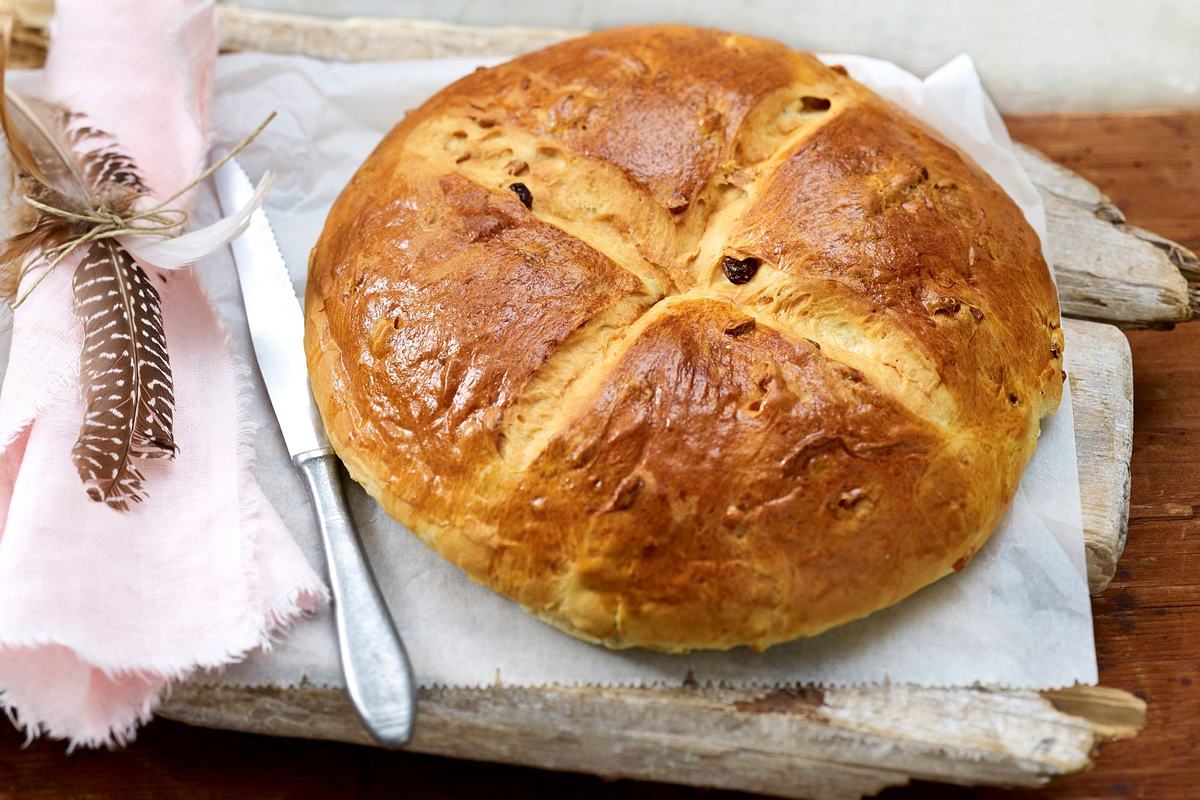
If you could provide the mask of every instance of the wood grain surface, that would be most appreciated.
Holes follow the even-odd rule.
[[[919,785],[884,792],[886,798],[1144,797],[1193,798],[1200,783],[1200,518],[1200,362],[1200,324],[1189,324],[1170,332],[1130,332],[1135,368],[1135,420],[1131,516],[1126,551],[1110,589],[1096,599],[1096,631],[1102,683],[1134,692],[1149,702],[1149,722],[1140,737],[1106,746],[1095,770],[1035,794]],[[0,797],[320,797],[333,796],[595,798],[726,798],[750,796],[465,762],[337,744],[264,738],[204,730],[159,720],[143,731],[138,741],[120,753],[82,752],[65,757],[61,743],[38,742],[22,750],[23,738],[5,725],[0,734]],[[1030,143],[1095,182],[1126,212],[1131,222],[1194,247],[1200,246],[1200,201],[1193,188],[1200,184],[1200,112],[1010,118],[1014,138]]]

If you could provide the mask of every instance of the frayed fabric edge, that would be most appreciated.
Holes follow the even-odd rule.
[[[26,719],[19,709],[23,702],[13,698],[11,692],[0,690],[0,707],[16,729],[25,734],[25,740],[22,746],[27,747],[36,739],[42,737],[67,741],[66,753],[70,754],[79,748],[97,748],[104,747],[110,750],[121,748],[134,740],[138,729],[151,720],[154,711],[161,702],[161,697],[157,694],[148,697],[134,709],[130,718],[119,721],[110,727],[105,734],[72,735],[43,720]]]
[[[232,644],[226,650],[201,656],[186,664],[173,663],[148,666],[104,666],[90,661],[69,645],[50,639],[17,643],[4,643],[3,647],[30,648],[55,645],[67,648],[84,664],[110,678],[136,677],[149,683],[161,681],[162,685],[150,693],[127,714],[123,714],[102,734],[83,734],[73,733],[45,720],[32,717],[22,709],[30,704],[8,689],[0,689],[0,706],[16,728],[26,734],[26,745],[41,736],[68,741],[67,753],[80,747],[113,749],[125,746],[136,738],[137,729],[149,721],[158,707],[170,694],[173,684],[186,680],[197,672],[215,672],[245,659],[253,650],[270,648],[271,643],[277,641],[299,620],[308,616],[326,593],[324,585],[319,583],[297,587],[265,608],[256,634],[250,642]]]

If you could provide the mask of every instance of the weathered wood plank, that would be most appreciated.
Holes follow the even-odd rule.
[[[328,18],[257,10],[228,5],[219,5],[221,46],[223,50],[302,54],[327,60],[362,61],[434,58],[527,52],[579,35],[581,31],[561,28],[493,27],[458,25],[425,20],[394,18]]]
[[[1094,185],[1030,147],[1018,145],[1018,159],[1039,190],[1045,203],[1050,247],[1064,315],[1113,322],[1128,327],[1156,327],[1187,321],[1193,317],[1200,295],[1197,282],[1200,277],[1200,265],[1195,254],[1183,246],[1126,223],[1124,215]]]
[[[689,688],[663,689],[575,687],[459,689],[422,688],[416,732],[410,750],[564,770],[584,770],[609,777],[631,777],[762,792],[783,797],[841,800],[869,795],[915,778],[973,785],[1035,786],[1087,768],[1099,742],[1133,736],[1143,724],[1145,704],[1125,693],[1086,687],[1049,693],[963,689],[925,689],[899,686],[818,690]],[[280,735],[366,742],[343,691],[322,688],[212,687],[182,686],[160,714],[193,724]]]
[[[1133,433],[1133,404],[1132,363],[1127,339],[1118,329],[1110,325],[1068,319],[1063,322],[1067,337],[1066,366],[1072,391],[1081,500],[1089,583],[1092,594],[1098,594],[1106,588],[1114,574],[1125,543],[1129,509],[1130,467]]]

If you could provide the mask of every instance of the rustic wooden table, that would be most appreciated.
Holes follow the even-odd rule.
[[[1200,345],[1200,321],[1169,332],[1130,332],[1135,374],[1135,428],[1129,541],[1114,582],[1095,602],[1095,625],[1102,684],[1134,692],[1149,703],[1147,724],[1140,737],[1106,746],[1094,770],[1035,794],[924,785],[885,791],[884,798],[1077,798],[1122,797],[1163,799],[1196,797],[1200,786],[1200,514]],[[39,741],[23,749],[23,737],[8,725],[0,725],[0,797],[85,797],[97,798],[398,796],[430,799],[491,796],[541,798],[730,798],[748,795],[598,778],[376,750],[344,744],[274,739],[200,729],[156,720],[124,751],[64,753],[62,743]],[[1135,114],[1021,117],[1008,119],[1014,138],[1032,145],[1097,183],[1136,224],[1200,250],[1200,112],[1148,112]]]

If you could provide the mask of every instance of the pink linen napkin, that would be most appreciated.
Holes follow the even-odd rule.
[[[148,271],[159,290],[175,385],[177,459],[141,461],[149,498],[125,514],[88,499],[70,458],[83,413],[78,373],[82,331],[72,311],[72,261],[60,265],[14,314],[11,356],[0,400],[0,702],[30,736],[43,733],[88,746],[126,742],[150,715],[171,680],[238,660],[253,648],[265,646],[298,616],[326,601],[327,592],[250,474],[252,424],[238,401],[247,394],[245,366],[236,362],[230,340],[191,271]],[[207,149],[206,112],[217,45],[215,9],[208,0],[58,0],[45,76],[46,97],[90,116],[95,125],[110,132],[133,158],[155,195],[164,198],[189,182],[202,167]]]

